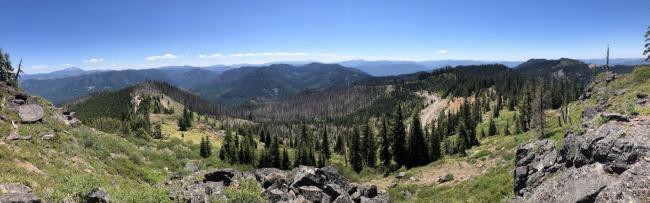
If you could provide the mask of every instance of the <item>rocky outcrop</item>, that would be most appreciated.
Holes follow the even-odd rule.
[[[39,197],[32,193],[32,189],[29,187],[21,184],[13,183],[6,184],[0,184],[0,198],[0,203],[39,203],[42,201]]]
[[[264,168],[256,169],[253,173],[241,172],[231,169],[223,169],[211,171],[202,171],[196,172],[186,177],[180,178],[174,176],[174,180],[166,181],[170,189],[170,198],[175,201],[182,202],[209,202],[213,196],[224,200],[223,188],[237,184],[244,179],[255,179],[263,189],[261,193],[262,197],[272,202],[321,202],[328,203],[332,202],[343,203],[375,202],[382,203],[391,202],[388,195],[380,193],[376,186],[362,186],[355,184],[349,183],[348,180],[339,174],[336,168],[330,166],[321,168],[305,166],[300,166],[290,171],[285,171],[274,168]]]
[[[595,107],[586,108],[583,114],[583,122],[584,132],[566,131],[562,145],[557,149],[554,142],[550,140],[539,140],[518,146],[516,153],[516,167],[514,171],[514,195],[513,202],[650,202],[650,120],[646,117],[636,117],[615,113],[605,112],[606,106],[598,102]]]
[[[257,178],[263,185],[265,190],[262,195],[273,202],[302,202],[303,199],[309,202],[339,202],[343,203],[350,202],[390,202],[390,198],[385,194],[381,194],[378,190],[376,186],[362,186],[351,183],[338,173],[337,169],[331,166],[321,168],[317,168],[306,166],[299,166],[287,174],[285,172],[275,169],[258,169],[255,174]]]
[[[650,197],[650,182],[648,174],[650,174],[650,135],[650,123],[646,120],[638,120],[627,122],[621,122],[614,119],[595,129],[589,129],[585,134],[568,133],[560,150],[555,149],[553,141],[547,140],[541,140],[519,146],[516,153],[517,162],[514,174],[515,182],[514,190],[518,200],[529,202],[569,202],[584,200],[590,202],[597,200],[609,201],[614,198],[613,202],[619,202],[623,196],[637,202],[646,202],[650,199],[638,199],[645,197]]]
[[[223,188],[233,183],[236,180],[245,176],[233,169],[217,169],[219,170],[205,171],[198,171],[182,178],[176,176],[172,176],[172,180],[166,182],[168,183],[169,193],[170,198],[176,202],[210,202],[211,196],[219,197],[223,197]]]
[[[74,112],[64,112],[60,114],[58,114],[58,116],[59,120],[66,125],[73,126],[77,126],[81,125],[82,122],[78,119],[75,117],[76,113]]]

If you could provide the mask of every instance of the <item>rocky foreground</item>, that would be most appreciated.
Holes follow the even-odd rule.
[[[607,97],[601,97],[595,106],[588,107],[584,110],[582,126],[585,132],[567,132],[559,151],[552,140],[540,140],[519,146],[516,152],[516,168],[514,173],[515,195],[512,202],[650,202],[650,118],[606,112],[609,102]],[[603,95],[605,90],[601,89],[591,89],[584,95],[591,96]],[[638,104],[645,105],[648,98],[646,93],[637,93]]]
[[[380,193],[376,186],[363,186],[350,182],[338,173],[337,169],[331,166],[320,168],[305,166],[300,166],[289,172],[274,168],[264,168],[258,169],[253,172],[241,172],[231,169],[222,169],[210,171],[199,171],[185,177],[175,176],[166,183],[170,189],[170,198],[176,201],[185,202],[210,202],[212,196],[218,199],[226,198],[223,193],[224,187],[235,187],[242,181],[249,179],[254,179],[263,187],[262,196],[271,202],[291,202],[300,203],[304,202],[343,203],[363,202],[368,203],[384,203],[391,202],[388,195]]]

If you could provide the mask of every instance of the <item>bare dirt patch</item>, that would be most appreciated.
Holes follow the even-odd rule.
[[[446,160],[441,163],[435,163],[425,166],[411,169],[407,173],[407,177],[400,179],[398,179],[393,176],[371,180],[363,184],[371,185],[372,184],[377,186],[380,190],[385,191],[389,188],[391,184],[396,183],[405,185],[414,184],[420,186],[445,185],[454,185],[471,178],[479,176],[484,173],[490,168],[496,166],[496,160],[492,159],[488,159],[484,160],[477,160],[473,163],[463,160]],[[454,178],[452,181],[442,183],[438,183],[438,179],[448,174],[452,174]]]
[[[14,161],[17,167],[19,167],[31,172],[41,175],[42,175],[46,174],[41,170],[32,164],[32,163],[15,159]]]

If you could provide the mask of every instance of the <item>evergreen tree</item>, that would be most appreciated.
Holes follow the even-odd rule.
[[[324,156],[325,160],[329,160],[331,155],[329,141],[329,137],[327,131],[327,126],[325,126],[323,131],[322,140],[322,152]]]
[[[345,149],[344,138],[342,138],[342,135],[338,135],[336,138],[336,143],[334,149],[336,153],[341,154],[339,155],[345,154]]]
[[[466,142],[467,136],[467,132],[464,124],[462,122],[457,129],[457,133],[458,137],[456,145],[457,151],[459,154],[463,156],[466,155],[465,151],[467,148]]]
[[[182,131],[186,131],[192,127],[192,119],[193,121],[192,113],[185,107],[181,118],[180,118],[178,122],[179,130]]]
[[[544,138],[546,134],[546,130],[544,110],[546,106],[545,103],[546,97],[548,96],[545,91],[545,86],[543,80],[536,85],[538,86],[535,89],[535,93],[533,98],[533,102],[531,103],[532,109],[531,121],[536,128],[540,138]]]
[[[382,166],[385,168],[389,168],[392,158],[392,156],[390,148],[391,143],[389,139],[388,132],[388,127],[387,122],[385,118],[383,118],[382,121],[382,126],[380,130],[381,143],[380,154],[380,158],[382,162]]]
[[[497,134],[497,131],[495,123],[491,117],[489,121],[488,131],[488,135],[493,136]]]
[[[20,65],[17,73],[14,73],[14,69],[11,63],[10,57],[8,53],[3,52],[1,48],[0,50],[0,81],[3,81],[8,83],[12,85],[16,85],[18,76],[22,71],[20,68]],[[22,64],[22,59],[21,62]]]
[[[211,142],[207,136],[206,138],[206,142],[205,140],[206,144],[205,143],[206,147],[206,153],[207,157],[210,157],[212,154],[212,147]]]
[[[263,143],[268,144],[267,140],[266,139],[265,129],[262,129],[260,132],[259,137],[259,141]]]
[[[270,151],[269,155],[270,153],[271,166],[277,168],[281,168],[282,166],[281,160],[282,158],[280,152],[280,147],[278,142],[278,138],[277,136],[273,136],[271,142]]]
[[[395,126],[393,129],[393,147],[392,147],[394,159],[398,167],[405,165],[408,159],[406,148],[406,134],[404,125],[403,120],[403,116],[401,106],[397,106],[397,113],[395,122]]]
[[[441,141],[439,132],[435,125],[432,125],[431,133],[430,138],[431,152],[431,156],[430,154],[431,161],[435,161],[440,159],[441,157]]]
[[[519,116],[516,111],[514,117],[515,126],[515,129],[514,134],[519,134],[523,131],[522,130],[521,124]]]
[[[369,122],[364,126],[363,135],[362,147],[361,150],[365,165],[369,166],[370,167],[374,167],[376,164],[376,145],[374,135]]]
[[[406,166],[410,168],[416,166],[420,166],[428,164],[430,162],[430,158],[427,143],[424,137],[424,132],[423,132],[419,116],[418,114],[415,114],[412,119],[408,144],[409,160],[406,162]]]
[[[281,169],[286,170],[288,170],[290,168],[291,162],[289,158],[288,152],[286,146],[283,148],[282,157],[282,162]]]
[[[350,165],[351,165],[354,171],[359,172],[363,169],[363,157],[361,156],[360,149],[360,136],[358,130],[355,128],[353,131],[349,148]]]
[[[645,39],[646,44],[645,45],[645,49],[643,53],[644,55],[648,55],[647,56],[645,60],[649,62],[650,62],[650,25],[648,28],[648,32],[647,30],[645,34],[646,41]]]
[[[209,138],[206,136],[205,136],[201,138],[200,147],[200,156],[204,158],[206,158],[210,157],[212,153],[211,150],[211,146]]]

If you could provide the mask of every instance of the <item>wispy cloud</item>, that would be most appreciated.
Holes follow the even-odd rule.
[[[173,54],[163,54],[165,55],[156,56],[152,56],[146,57],[146,60],[149,61],[153,61],[165,59],[173,59],[178,58],[178,56]]]
[[[196,56],[199,58],[224,58],[225,56],[221,54],[217,53],[210,55],[200,54]]]
[[[436,51],[437,54],[445,54],[449,52],[447,51],[449,50],[444,49]]]
[[[249,53],[240,53],[228,55],[228,57],[245,57],[264,56],[333,56],[337,56],[336,54],[328,53],[315,53],[295,52],[253,52]]]
[[[105,60],[102,58],[89,58],[91,59],[83,60],[84,63],[97,63],[102,62]]]
[[[74,64],[63,64],[64,67],[70,67],[74,66]]]

